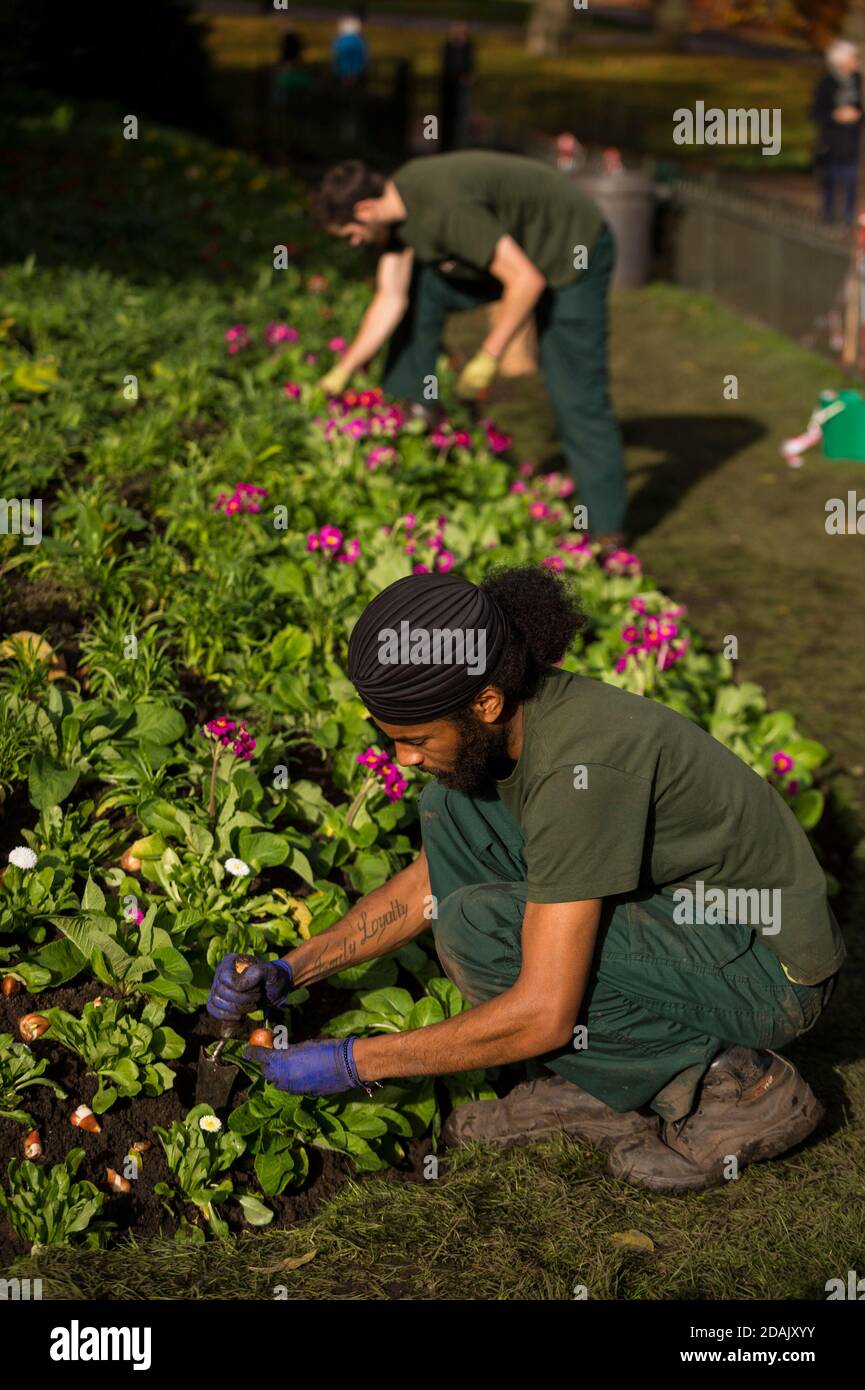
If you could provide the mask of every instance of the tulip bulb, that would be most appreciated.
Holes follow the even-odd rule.
[[[42,1155],[43,1148],[40,1136],[35,1128],[26,1136],[23,1142],[23,1146],[24,1154],[27,1159],[35,1159]]]
[[[19,1018],[19,1033],[25,1042],[32,1042],[43,1034],[50,1026],[50,1020],[38,1013],[29,1013]]]
[[[271,1029],[262,1027],[254,1030],[248,1040],[249,1046],[271,1049],[274,1047],[274,1034]]]
[[[108,1185],[114,1192],[125,1194],[131,1192],[132,1185],[130,1181],[121,1175],[111,1167],[106,1170],[106,1177]]]
[[[21,982],[12,975],[7,975],[3,978],[2,985],[2,991],[3,995],[9,997],[18,994],[22,988]]]
[[[70,1117],[70,1122],[73,1126],[84,1130],[91,1133],[97,1133],[101,1132],[101,1126],[91,1109],[87,1106],[83,1104],[78,1106]]]
[[[142,868],[142,860],[136,856],[132,855],[131,848],[126,850],[120,859],[120,866],[126,871],[130,873],[137,873]]]

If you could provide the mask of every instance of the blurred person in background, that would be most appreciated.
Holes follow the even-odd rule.
[[[822,184],[823,220],[827,223],[834,223],[837,194],[841,195],[844,221],[851,226],[856,216],[857,192],[863,109],[863,93],[858,52],[854,45],[844,40],[835,40],[826,51],[827,72],[816,86],[809,115],[817,128],[815,163]]]
[[[441,55],[440,94],[440,130],[439,149],[443,151],[460,148],[467,142],[470,113],[471,93],[474,71],[474,45],[465,22],[456,20],[450,27]]]
[[[303,66],[302,58],[304,43],[300,35],[293,31],[284,34],[279,65],[275,71],[272,88],[272,101],[276,107],[285,107],[295,93],[308,91],[312,83],[311,73]]]
[[[368,63],[368,47],[362,32],[362,24],[360,18],[355,14],[343,18],[339,23],[336,37],[332,46],[332,66],[333,74],[342,85],[355,86],[365,75]]]

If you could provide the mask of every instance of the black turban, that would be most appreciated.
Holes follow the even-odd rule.
[[[369,603],[352,631],[349,644],[349,676],[373,716],[394,724],[420,724],[466,707],[489,681],[507,642],[509,627],[503,610],[488,593],[457,574],[412,574],[388,586]]]

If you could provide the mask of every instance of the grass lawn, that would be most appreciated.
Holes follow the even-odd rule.
[[[587,142],[618,143],[628,149],[678,161],[688,149],[672,143],[673,111],[702,100],[707,106],[781,108],[783,144],[778,156],[766,160],[755,146],[712,147],[712,167],[751,169],[764,173],[809,165],[813,134],[806,113],[817,69],[770,56],[746,57],[689,53],[673,54],[620,45],[615,37],[603,38],[558,59],[539,59],[528,54],[520,38],[501,31],[478,35],[475,110],[483,120],[486,134],[507,142],[520,141],[530,132],[549,134],[570,129]],[[217,93],[233,74],[276,63],[282,31],[290,25],[307,40],[306,60],[311,64],[327,63],[333,34],[333,20],[290,21],[255,15],[209,14],[209,48],[215,65]],[[378,25],[369,33],[373,63],[410,57],[416,77],[415,114],[417,121],[437,107],[437,76],[442,35],[435,30],[413,29],[395,22],[392,26]]]
[[[865,1211],[861,1199],[865,1154],[865,1071],[860,994],[865,958],[859,922],[862,897],[853,888],[841,905],[851,958],[827,1017],[789,1052],[827,1105],[827,1117],[805,1147],[779,1161],[746,1169],[738,1180],[704,1194],[672,1198],[650,1197],[604,1177],[602,1157],[568,1140],[501,1155],[481,1150],[442,1156],[438,1179],[413,1183],[378,1177],[347,1185],[307,1223],[288,1231],[258,1233],[225,1247],[179,1248],[170,1240],[98,1254],[51,1253],[18,1271],[42,1275],[46,1298],[273,1298],[276,1285],[297,1299],[571,1299],[578,1284],[594,1299],[825,1299],[825,1284],[865,1261]],[[864,469],[810,458],[801,472],[790,471],[777,454],[779,440],[803,427],[820,386],[839,384],[840,376],[820,359],[694,295],[659,286],[619,296],[614,307],[615,400],[626,433],[638,551],[667,591],[688,604],[703,637],[720,646],[725,633],[739,636],[740,677],[762,681],[773,704],[793,707],[807,733],[828,743],[845,772],[838,785],[860,813],[865,809],[865,758],[860,711],[865,606],[859,538],[825,535],[824,501],[865,485]],[[517,454],[555,464],[556,444],[540,381],[501,383],[492,406],[495,420],[515,433]],[[452,342],[464,350],[477,340],[482,326],[468,315],[453,325]],[[609,1237],[633,1229],[651,1238],[652,1250],[618,1249]],[[731,371],[739,375],[739,401],[723,400],[722,378]]]

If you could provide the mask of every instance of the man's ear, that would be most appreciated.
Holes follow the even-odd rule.
[[[476,696],[470,707],[477,718],[484,723],[492,723],[500,717],[506,703],[503,694],[497,687],[487,686]]]
[[[354,204],[353,214],[356,221],[363,223],[377,221],[380,217],[380,200],[376,198],[366,198]]]

